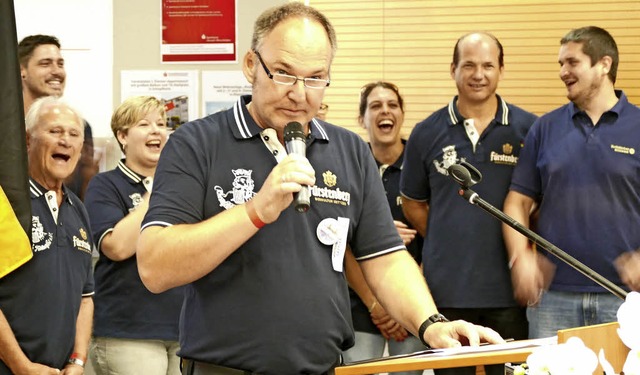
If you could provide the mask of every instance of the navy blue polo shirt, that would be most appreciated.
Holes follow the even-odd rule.
[[[113,231],[115,226],[141,203],[143,195],[150,189],[151,181],[127,167],[123,159],[114,170],[98,174],[90,182],[86,193],[85,202],[91,221],[92,228],[100,256],[95,268],[95,279],[96,287],[94,321],[94,335],[98,337],[108,337],[138,339],[178,340],[178,321],[183,298],[183,288],[175,288],[160,294],[153,294],[146,289],[139,276],[135,254],[131,257],[122,261],[114,261],[102,254],[101,243],[105,236]]]
[[[518,159],[524,138],[536,116],[504,101],[498,95],[498,106],[495,117],[474,144],[467,133],[476,131],[456,109],[457,95],[448,105],[435,112],[415,127],[406,145],[404,165],[401,181],[401,193],[410,199],[428,203],[427,234],[425,238],[422,257],[424,274],[437,306],[444,308],[498,308],[516,306],[513,295],[506,251],[502,236],[501,223],[483,210],[472,205],[458,195],[459,185],[448,175],[447,168],[452,164],[465,160],[482,172],[483,180],[473,188],[482,198],[500,210],[509,187],[513,169]]]
[[[77,318],[82,297],[93,296],[92,254],[92,240],[88,216],[82,203],[77,196],[63,185],[63,203],[58,207],[55,193],[44,188],[34,180],[29,179],[30,187],[32,218],[32,246],[33,258],[17,269],[0,280],[0,308],[5,316],[22,350],[31,361],[60,369],[64,367],[74,348]],[[8,369],[0,360],[0,374],[11,374]]]
[[[400,193],[400,179],[404,157],[404,151],[395,162],[389,165],[383,164],[376,160],[380,176],[382,180],[390,209],[394,220],[400,221],[412,228],[408,221],[404,216],[402,209],[402,203]],[[372,321],[368,308],[362,301],[355,291],[350,289],[351,304],[353,324],[356,331],[366,332],[379,334],[380,330],[375,325]],[[419,265],[421,263],[423,240],[422,236],[416,235],[416,238],[406,248]],[[406,145],[406,141],[402,140],[403,146]]]
[[[640,109],[629,102],[622,91],[615,91],[619,99],[615,106],[603,114],[595,126],[584,111],[569,103],[541,117],[534,125],[526,140],[521,159],[514,173],[511,189],[539,201],[540,211],[537,227],[540,235],[619,286],[625,288],[613,264],[614,259],[624,252],[640,248],[640,172]],[[573,292],[606,292],[603,288],[552,256],[548,257],[558,265],[550,289]]]
[[[395,229],[379,175],[370,150],[357,134],[315,119],[310,124],[310,134],[307,140],[307,157],[316,170],[317,183],[311,189],[311,209],[304,214],[298,213],[292,206],[282,212],[277,221],[265,226],[208,275],[188,285],[180,325],[180,355],[197,360],[268,374],[321,373],[328,370],[341,352],[354,344],[347,284],[343,273],[334,271],[331,262],[331,246],[321,243],[315,232],[323,219],[349,218],[348,240],[357,258],[361,260],[405,249]],[[181,126],[170,138],[162,153],[156,172],[149,210],[143,222],[143,228],[152,225],[166,226],[184,223],[198,223],[250,199],[260,188],[285,151],[272,146],[278,143],[274,129],[263,130],[252,119],[246,107],[251,98],[245,95],[230,109]]]

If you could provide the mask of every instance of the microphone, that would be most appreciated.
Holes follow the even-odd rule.
[[[306,156],[306,139],[302,125],[298,122],[289,122],[284,129],[284,136],[285,146],[288,154],[297,154],[302,156]],[[302,186],[302,188],[294,197],[294,207],[296,211],[303,213],[307,211],[310,207],[310,190],[308,186]]]
[[[453,164],[447,169],[450,176],[459,184],[464,188],[467,189],[474,185],[478,183],[482,180],[482,174],[473,166],[465,161],[462,161],[458,164]]]
[[[448,172],[451,178],[462,186],[458,194],[470,203],[479,207],[505,224],[509,226],[525,236],[533,243],[538,245],[549,253],[601,286],[616,296],[624,300],[627,296],[627,292],[615,284],[556,246],[495,207],[480,197],[477,193],[469,188],[482,180],[482,175],[475,167],[465,161],[462,161],[458,164],[454,164],[448,167]]]

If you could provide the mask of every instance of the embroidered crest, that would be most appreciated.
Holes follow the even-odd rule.
[[[232,170],[234,177],[232,184],[232,190],[225,192],[221,186],[217,185],[214,187],[220,206],[226,209],[230,209],[236,205],[245,203],[251,199],[256,193],[254,192],[255,184],[252,178],[251,179],[252,170],[242,169]]]
[[[51,233],[45,233],[42,223],[40,221],[39,216],[32,216],[32,248],[33,252],[37,252],[49,249],[51,247],[53,234]]]
[[[452,165],[466,160],[463,158],[458,159],[457,152],[454,145],[449,145],[442,149],[443,152],[442,161],[434,160],[433,163],[438,172],[446,176],[448,175],[448,168]]]
[[[79,231],[80,234],[82,239],[86,241],[88,237],[87,236],[87,232],[83,229],[85,228],[80,228]]]
[[[129,196],[129,197],[131,200],[133,207],[129,209],[130,212],[134,211],[143,201],[142,195],[139,193],[134,193],[130,195]]]
[[[507,155],[511,155],[513,151],[513,147],[511,144],[507,143],[504,143],[502,147],[503,154]]]
[[[324,183],[327,187],[332,187],[336,185],[337,181],[337,176],[330,171],[327,170],[327,171],[322,174]]]

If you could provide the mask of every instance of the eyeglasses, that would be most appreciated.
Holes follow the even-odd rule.
[[[278,73],[272,74],[267,67],[262,59],[260,54],[254,50],[254,52],[258,58],[268,77],[278,84],[291,86],[296,84],[298,80],[303,81],[305,87],[315,89],[321,89],[330,86],[330,80],[323,79],[309,78],[304,78],[291,75]]]

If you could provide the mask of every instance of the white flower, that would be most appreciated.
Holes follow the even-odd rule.
[[[598,364],[598,360],[596,354],[590,349],[586,347],[580,338],[574,337],[570,337],[566,343],[555,346],[543,346],[535,349],[527,359],[527,364],[529,367],[529,375],[545,375],[549,374],[558,375],[572,374],[579,375],[592,375]]]
[[[625,375],[640,375],[640,350],[633,349],[629,353],[625,362],[623,366],[623,371]]]
[[[624,344],[631,349],[640,350],[640,293],[635,292],[628,293],[624,303],[620,307],[617,313],[617,317],[620,327],[618,330],[618,335]]]

